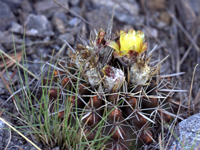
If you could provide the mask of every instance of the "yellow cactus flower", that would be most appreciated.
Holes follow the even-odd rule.
[[[139,54],[147,50],[147,48],[148,44],[143,42],[145,41],[144,34],[142,31],[137,31],[137,33],[134,29],[130,29],[127,34],[125,31],[121,30],[120,33],[120,37],[118,41],[116,42],[112,41],[107,45],[109,46],[116,50],[113,54],[115,58],[116,57],[124,57],[122,56],[127,55],[128,58],[131,58],[131,55],[138,54]]]

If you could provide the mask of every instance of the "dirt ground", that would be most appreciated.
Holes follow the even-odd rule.
[[[200,35],[200,0],[122,0],[124,1],[116,0],[0,0],[0,49],[12,57],[14,52],[13,37],[15,42],[15,47],[19,56],[19,62],[20,60],[24,34],[25,36],[25,44],[28,62],[27,66],[28,70],[36,74],[40,72],[41,61],[48,61],[53,51],[58,52],[63,44],[63,39],[67,41],[73,48],[77,42],[80,35],[87,39],[91,30],[95,29],[98,30],[101,28],[105,29],[108,25],[114,6],[115,8],[113,31],[114,34],[121,29],[127,30],[131,28],[138,30],[142,30],[145,34],[146,40],[148,43],[148,52],[157,45],[157,49],[153,55],[153,59],[162,59],[169,55],[169,56],[162,64],[160,73],[163,75],[177,73],[181,73],[172,79],[180,89],[188,90],[181,95],[185,105],[188,105],[189,99],[192,110],[191,114],[200,113],[200,66],[196,64],[200,64]],[[3,61],[0,58],[0,107],[12,114],[16,114],[16,110],[12,98],[8,100],[12,92],[8,87],[8,78],[6,75]],[[0,129],[0,149],[4,149],[9,141],[8,149],[12,150],[19,149],[35,149],[16,133],[12,132],[11,137],[9,132]],[[16,88],[20,87],[18,72],[16,66],[7,57],[6,62],[9,66],[9,74],[12,81]],[[0,110],[0,116],[4,118],[14,125],[18,125],[18,120],[5,113],[4,111]],[[0,122],[0,128],[5,126]],[[41,147],[43,145],[38,143]]]

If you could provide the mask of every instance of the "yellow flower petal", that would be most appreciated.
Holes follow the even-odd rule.
[[[129,52],[133,50],[134,51],[140,54],[146,50],[147,50],[147,43],[144,43],[145,39],[145,36],[143,32],[141,31],[136,31],[132,29],[131,29],[126,33],[125,31],[121,30],[120,31],[119,39],[118,44],[114,42],[110,42],[109,46],[115,49],[118,53],[114,53],[113,55],[117,57],[121,56],[122,58],[125,55],[129,54]]]
[[[122,56],[119,52],[115,51],[113,53],[113,57],[116,58],[122,57]]]
[[[108,42],[108,46],[109,46],[117,51],[120,51],[119,48],[118,44],[116,42],[112,41],[109,43]]]

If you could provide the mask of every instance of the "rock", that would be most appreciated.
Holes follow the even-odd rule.
[[[53,17],[52,21],[54,26],[59,33],[65,33],[66,31],[66,29],[65,29],[68,22],[68,21],[67,17],[65,13],[61,11],[57,12],[56,12]]]
[[[19,24],[16,22],[12,22],[11,24],[11,28],[9,30],[14,33],[23,33],[23,27]]]
[[[13,34],[9,31],[5,31],[1,32],[0,30],[0,43],[2,43],[2,44],[5,48],[6,52],[8,50],[12,50],[13,48],[13,40],[14,38],[15,46],[17,46],[18,44],[21,45],[23,41],[20,37],[21,36],[18,36],[14,34],[12,35]]]
[[[134,0],[127,0],[122,2],[115,0],[117,1],[100,0],[102,1],[96,0],[92,0],[93,4],[94,2],[95,7],[104,7],[108,8],[112,13],[113,6],[115,5],[115,13],[121,12],[124,13],[128,11],[131,15],[138,15],[139,11],[139,7],[138,3]]]
[[[59,147],[56,147],[51,150],[60,150]]]
[[[35,10],[36,10],[37,14],[42,14],[46,16],[47,16],[47,18],[53,17],[52,16],[54,13],[55,12],[59,10],[62,10],[58,4],[57,6],[56,2],[55,4],[53,0],[46,0],[40,1],[40,0],[36,2],[34,6]],[[64,6],[68,8],[68,2],[65,0],[56,0]]]
[[[154,28],[150,27],[146,27],[146,29],[145,27],[143,31],[145,35],[145,37],[151,38],[155,38],[153,37],[157,38],[158,36],[158,30]]]
[[[54,31],[53,33],[52,28],[50,23],[47,19],[46,16],[42,15],[38,15],[30,14],[27,18],[25,22],[26,30],[26,35],[31,36],[41,37],[52,36],[54,35]]]
[[[190,3],[192,10],[193,8],[194,13],[198,14],[199,13],[199,9],[200,1],[192,0],[187,1]]]
[[[48,52],[50,52],[50,50],[48,49],[43,48],[39,48],[39,50],[37,50],[38,59],[39,57],[41,60],[41,55],[42,57],[43,62],[44,61],[48,61],[49,57],[48,56]]]
[[[70,19],[69,23],[68,21],[69,26],[73,27],[79,24],[80,22],[81,24],[81,20],[75,17],[71,19]]]
[[[5,129],[2,128],[8,128],[6,124],[0,120],[0,149],[4,149],[9,140],[10,134],[9,136],[9,131]]]
[[[101,28],[106,29],[110,20],[111,16],[108,15],[109,12],[108,11],[106,8],[102,8],[99,10],[94,10],[90,12],[88,12],[86,13],[86,17],[91,24],[92,24],[96,27],[100,29]]]
[[[58,39],[58,43],[61,45],[65,42],[62,40],[66,40],[70,45],[74,45],[74,43],[75,39],[73,35],[69,33],[64,33],[66,34],[59,35]]]
[[[9,71],[7,75],[7,72],[4,72],[3,75],[4,78],[7,83],[11,82],[10,81],[10,79],[14,85],[17,81],[19,81],[19,78],[16,72],[13,77],[12,78],[12,79],[9,78],[13,75],[13,72]]]
[[[1,6],[0,11],[0,31],[4,31],[5,30],[11,25],[12,21],[14,21],[14,19],[15,19],[13,14],[11,10],[7,4],[3,2],[0,1],[0,8]]]
[[[80,0],[69,0],[69,3],[73,6],[75,6],[79,4]]]
[[[5,49],[4,46],[0,43],[0,49],[4,51],[5,53]]]
[[[197,148],[197,147],[200,143],[200,136],[199,132],[200,126],[200,113],[192,116],[187,119],[186,119],[181,122],[175,127],[174,134],[177,135],[177,138],[176,138],[173,136],[171,140],[169,145],[168,150],[179,150],[183,149],[180,143],[180,142],[184,145],[184,149],[186,150],[193,149]],[[178,137],[179,141],[177,139]]]
[[[80,7],[75,6],[70,8],[71,11],[76,13],[79,14],[81,13],[81,11]]]
[[[27,0],[23,0],[22,5],[21,3],[21,8],[23,12],[27,12],[31,13],[33,10],[29,1]]]
[[[61,19],[64,24],[67,25],[68,21],[67,15],[65,11],[58,11],[54,13],[53,18],[56,18],[54,17]]]
[[[92,0],[93,3],[95,7],[99,8],[100,7],[106,8],[108,12],[105,16],[108,16],[108,13],[110,16],[108,17],[110,17],[112,13],[113,7],[115,4],[115,13],[114,15],[117,20],[121,22],[130,24],[141,25],[142,22],[144,22],[144,18],[138,16],[139,12],[139,7],[138,3],[134,0],[127,0],[122,2],[118,1],[114,2],[116,1],[100,0],[102,1],[96,0]],[[98,10],[98,12],[97,16],[102,16],[101,13],[105,14],[103,13],[106,13],[101,11],[103,10]]]
[[[2,79],[0,79],[0,95],[6,93],[6,88],[4,82],[3,83]]]
[[[12,12],[17,14],[18,10],[19,9],[22,2],[22,0],[0,0],[1,1],[2,1],[7,4]],[[1,9],[3,8],[1,4],[0,3]]]
[[[160,17],[159,15],[161,21],[165,23],[167,25],[169,25],[171,21],[171,18],[169,14],[165,11],[161,11],[160,13]]]
[[[142,0],[142,4],[145,5],[145,1],[147,6],[151,11],[156,11],[160,10],[165,9],[166,5],[166,1],[164,0],[147,0],[149,1]]]

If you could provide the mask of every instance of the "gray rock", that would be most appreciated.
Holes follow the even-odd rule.
[[[65,40],[71,45],[73,45],[75,40],[74,36],[72,34],[68,33],[60,35],[59,34],[58,40],[58,42],[61,46],[64,42],[62,41]]]
[[[144,17],[138,16],[139,12],[139,7],[138,3],[134,0],[124,0],[123,2],[118,0],[114,1],[102,0],[101,1],[97,0],[92,0],[93,3],[95,7],[105,7],[108,11],[110,16],[111,16],[113,7],[115,4],[115,13],[114,15],[117,20],[121,22],[130,24],[139,25],[144,22]],[[99,13],[104,13],[101,11],[99,11]]]
[[[59,147],[56,147],[51,150],[60,150]]]
[[[22,2],[22,0],[0,0],[2,1],[8,5],[10,9],[13,13],[17,13],[18,9],[19,9]],[[3,8],[1,4],[0,7],[1,5],[1,10]]]
[[[7,83],[11,82],[9,81],[12,80],[13,85],[14,84],[18,81],[19,81],[19,78],[17,74],[14,74],[13,78],[12,76],[12,79],[9,78],[13,75],[13,72],[9,71],[7,75],[7,72],[4,72],[3,75],[4,78]],[[4,82],[3,81],[3,83],[4,83]]]
[[[66,32],[66,28],[68,21],[66,14],[62,11],[58,11],[60,12],[56,12],[53,17],[52,21],[54,26],[57,30],[59,33],[65,33]]]
[[[53,33],[52,28],[50,23],[47,19],[46,16],[42,15],[38,15],[30,14],[27,18],[25,22],[26,30],[26,35],[40,37],[52,36],[54,35],[54,31]]]
[[[154,28],[150,27],[147,27],[143,29],[143,31],[145,35],[145,37],[151,38],[155,38],[153,37],[157,38],[158,36],[158,30]]]
[[[12,21],[14,21],[14,16],[11,10],[7,4],[5,3],[0,1],[0,8],[1,6],[0,11],[0,31],[4,31],[5,30],[11,25]]]
[[[0,141],[1,145],[0,143],[0,149],[4,149],[9,140],[9,131],[5,129],[2,128],[8,128],[6,124],[4,122],[0,121]]]
[[[101,10],[94,10],[86,13],[86,17],[88,21],[96,27],[100,29],[100,28],[105,29],[106,29],[110,20],[110,17],[112,17],[108,15],[109,13],[108,9],[104,8],[99,9]]]
[[[16,22],[12,22],[11,25],[10,31],[14,33],[23,33],[23,27],[19,24]]]
[[[4,82],[3,83],[2,79],[0,79],[0,95],[6,93],[6,88]]]
[[[50,50],[45,48],[39,48],[39,50],[37,50],[37,54],[39,59],[41,59],[41,55],[42,56],[42,60],[46,60],[47,61],[49,57],[48,56],[48,52],[49,54]]]
[[[79,24],[80,22],[81,24],[81,20],[75,17],[71,19],[70,20],[68,23],[69,25],[70,26],[72,27]]]
[[[1,43],[0,44],[0,49],[4,51],[5,53],[5,49]]]
[[[200,113],[195,115],[194,115],[190,117],[189,118],[184,120],[178,124],[175,128],[174,133],[178,137],[179,141],[178,142],[177,138],[173,137],[172,138],[169,145],[168,150],[179,150],[183,149],[185,150],[189,150],[197,148],[197,146],[199,146],[200,142]],[[185,145],[184,146],[184,148],[182,148],[181,144]],[[196,150],[200,149],[200,148],[199,148]]]
[[[21,5],[21,9],[24,11],[22,12],[27,12],[31,13],[33,10],[29,1],[30,0],[23,0],[22,4]]]
[[[77,5],[79,5],[77,4],[81,1],[79,0],[69,0],[69,3],[74,6]]]
[[[18,44],[21,45],[23,41],[22,37],[21,39],[18,35],[13,34],[9,31],[5,31],[1,32],[0,30],[0,44],[1,42],[4,47],[5,47],[5,51],[8,50],[12,50],[13,48],[13,40],[14,38],[15,46],[17,46]]]
[[[82,13],[81,12],[81,11],[80,7],[74,6],[75,7],[71,7],[70,10],[78,14]]]
[[[59,10],[63,10],[59,7],[61,6],[59,6],[55,3],[54,2],[53,0],[46,0],[40,1],[40,0],[36,2],[34,6],[35,10],[36,10],[37,14],[42,14],[46,16],[47,16],[47,18],[53,17],[52,16],[54,13],[55,12]],[[63,6],[68,7],[68,2],[65,0],[56,0],[63,5]]]
[[[68,20],[66,12],[61,10],[62,11],[58,11],[54,13],[53,18],[56,17],[62,20],[64,24],[67,24],[68,22]]]

